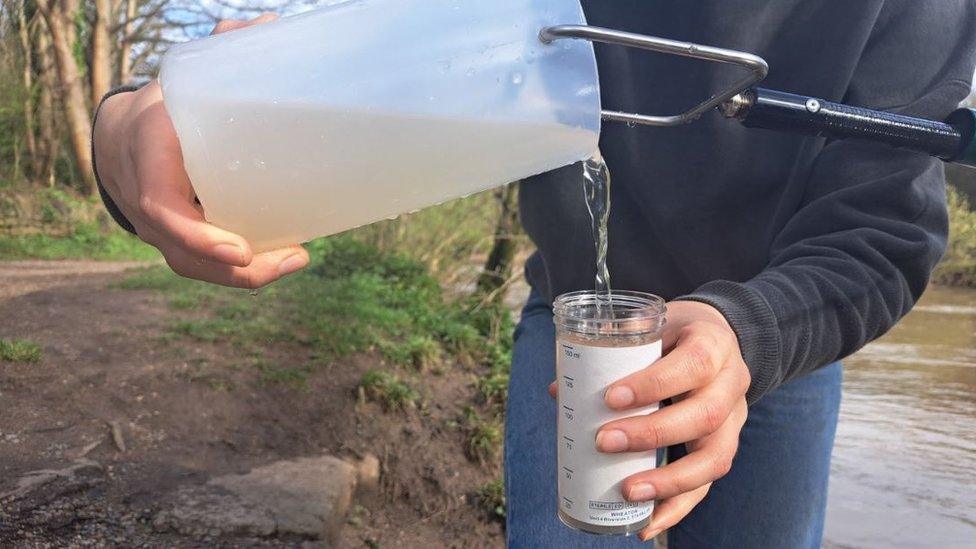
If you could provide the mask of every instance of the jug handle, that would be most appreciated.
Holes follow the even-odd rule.
[[[749,70],[749,74],[734,82],[730,86],[683,113],[667,116],[660,116],[605,110],[601,112],[604,120],[654,126],[677,126],[695,121],[705,112],[722,104],[765,78],[768,72],[768,66],[765,60],[758,56],[745,52],[626,32],[594,26],[576,25],[556,25],[542,28],[538,37],[545,45],[559,39],[576,39],[613,44],[739,66]]]

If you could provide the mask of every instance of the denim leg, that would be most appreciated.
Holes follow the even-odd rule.
[[[575,531],[564,525],[557,517],[556,462],[556,403],[548,394],[548,386],[555,378],[555,332],[549,303],[533,294],[524,310],[522,320],[517,328],[508,398],[505,440],[505,482],[507,501],[507,542],[509,548],[591,548],[595,549],[631,547],[654,548],[652,543],[641,544],[636,537],[602,537]]]
[[[841,395],[842,367],[839,361],[779,387],[750,407],[748,419],[740,436],[740,444],[730,474],[715,482],[707,497],[669,534],[669,549],[720,548],[750,549],[783,548],[820,548],[824,522],[830,461]],[[683,453],[682,448],[672,447],[668,455],[677,460]]]

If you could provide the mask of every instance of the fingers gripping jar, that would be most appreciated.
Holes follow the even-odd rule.
[[[648,525],[653,509],[653,502],[632,503],[625,500],[621,492],[622,481],[631,475],[657,466],[656,451],[607,454],[596,451],[595,437],[600,427],[610,421],[654,412],[658,404],[619,412],[610,410],[605,404],[604,393],[610,384],[647,367],[660,357],[662,351],[661,336],[666,320],[666,310],[663,298],[640,292],[614,291],[610,305],[601,300],[598,310],[597,294],[587,291],[564,294],[556,299],[554,305],[554,321],[556,325],[556,367],[558,391],[558,476],[559,518],[570,527],[594,534],[615,535],[631,535]]]

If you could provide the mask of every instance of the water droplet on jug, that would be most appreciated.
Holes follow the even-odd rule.
[[[265,170],[267,169],[265,161],[260,159],[255,159],[254,162],[254,166],[259,170]]]
[[[523,77],[522,73],[516,73],[512,74],[511,80],[512,84],[516,85],[521,85],[523,81]]]
[[[472,67],[466,71],[466,75],[469,76],[474,76],[476,72],[474,68]]]
[[[439,62],[438,67],[441,73],[445,73],[449,72],[452,66],[450,59]]]
[[[235,122],[235,118],[233,117],[229,117],[226,122],[229,124],[233,124]]]
[[[227,163],[227,169],[231,171],[236,171],[240,168],[241,162],[238,160],[233,160]]]

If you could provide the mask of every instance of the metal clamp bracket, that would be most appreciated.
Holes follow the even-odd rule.
[[[542,28],[539,37],[542,42],[548,44],[559,39],[580,39],[637,48],[669,54],[740,66],[751,71],[748,75],[736,81],[723,91],[712,96],[684,113],[668,116],[657,116],[606,110],[602,111],[602,118],[606,120],[653,126],[674,126],[688,123],[698,119],[705,112],[720,105],[765,78],[768,72],[768,66],[764,59],[755,55],[739,51],[708,46],[592,26],[576,25],[561,25]]]

